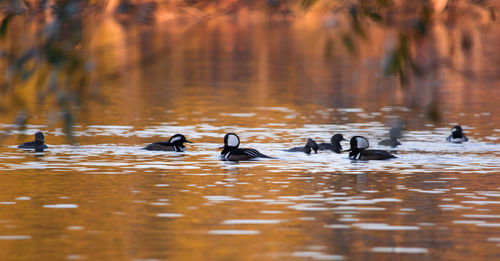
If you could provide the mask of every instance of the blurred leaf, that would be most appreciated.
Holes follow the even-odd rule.
[[[302,0],[301,6],[303,7],[301,8],[308,9],[312,6],[318,1],[316,0]]]
[[[439,122],[441,119],[439,106],[439,102],[436,102],[434,99],[430,104],[427,112],[427,116],[431,121],[435,122]]]
[[[377,22],[382,22],[383,20],[382,16],[379,14],[370,10],[368,10],[365,12],[366,14],[372,21]]]
[[[5,17],[4,17],[0,25],[0,37],[2,37],[2,38],[6,36],[8,25],[10,21],[11,21],[14,16],[13,14],[9,14]]]
[[[396,50],[394,50],[388,55],[387,55],[386,59],[387,61],[384,67],[384,75],[387,76],[395,74],[400,66],[401,61],[400,60],[399,56],[397,55]]]
[[[424,20],[420,19],[418,19],[414,24],[414,29],[415,35],[417,38],[421,38],[421,37],[425,36],[428,30],[427,29],[428,26]]]
[[[348,50],[351,54],[352,54],[356,53],[356,49],[354,43],[352,39],[348,34],[344,34],[343,36],[342,34],[342,41],[344,45]]]
[[[470,52],[471,49],[473,44],[472,43],[472,38],[469,33],[465,33],[462,35],[461,44],[462,50],[464,50],[466,52]]]
[[[366,38],[365,30],[364,29],[360,21],[359,17],[358,6],[354,5],[350,7],[349,12],[351,16],[352,23],[352,27],[355,33],[364,38]]]

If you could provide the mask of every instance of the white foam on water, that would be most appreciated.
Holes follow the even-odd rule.
[[[500,204],[500,201],[463,201],[460,203],[469,204],[481,205],[496,204]]]
[[[475,220],[454,220],[453,223],[456,224],[476,224],[485,223],[485,221]]]
[[[256,115],[256,113],[221,113],[219,114],[223,116],[238,117],[252,117]]]
[[[29,235],[0,235],[0,240],[25,240],[33,238]]]
[[[44,208],[54,208],[61,209],[74,208],[78,208],[78,205],[74,204],[51,204],[49,205],[43,205]]]
[[[500,215],[489,215],[473,214],[466,214],[462,215],[463,217],[472,218],[500,218]]]
[[[221,223],[224,224],[229,225],[244,224],[277,224],[283,222],[287,220],[282,220],[262,219],[233,219],[231,220],[226,220]]]
[[[428,253],[428,249],[426,248],[406,247],[374,247],[370,250],[373,252],[380,253],[397,253],[416,254],[423,254]]]
[[[279,214],[283,213],[283,211],[277,210],[261,210],[260,213],[263,214]]]
[[[294,257],[311,258],[315,260],[344,260],[344,257],[340,255],[336,255],[326,254],[321,252],[313,251],[299,251],[297,252],[293,252],[292,255]]]
[[[500,223],[477,223],[476,226],[481,227],[500,227]]]
[[[82,230],[85,228],[81,226],[68,226],[67,229],[70,230]]]
[[[207,233],[215,235],[255,235],[260,233],[260,231],[254,230],[211,230]]]
[[[327,225],[324,225],[324,228],[337,229],[350,229],[351,227],[351,225],[341,224],[331,224]]]
[[[204,196],[204,198],[210,201],[238,201],[241,199],[228,196]]]
[[[174,213],[159,213],[155,216],[160,217],[169,218],[173,218],[182,217],[183,215],[184,214]]]
[[[383,223],[356,223],[351,225],[353,225],[353,226],[363,230],[419,230],[421,229],[417,226],[406,226],[394,225],[390,225]]]

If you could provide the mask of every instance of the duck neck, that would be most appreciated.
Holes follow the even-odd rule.
[[[237,148],[238,147],[228,146],[224,146],[223,150],[221,151],[221,155],[225,155],[229,153],[231,151]]]
[[[359,157],[361,153],[364,150],[360,149],[356,149],[358,148],[352,149],[351,147],[351,152],[349,153],[349,157],[353,159],[359,159]]]

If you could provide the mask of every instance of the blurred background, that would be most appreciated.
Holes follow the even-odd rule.
[[[0,51],[0,122],[22,125],[28,122],[62,128],[69,142],[73,142],[72,125],[119,121],[133,124],[137,120],[158,117],[157,112],[174,107],[187,112],[196,109],[233,112],[252,111],[255,106],[281,106],[307,109],[308,104],[332,108],[358,107],[376,112],[385,106],[404,106],[416,113],[403,119],[409,127],[422,128],[428,123],[460,122],[460,113],[471,112],[496,114],[499,91],[499,51],[498,1],[478,0],[439,0],[417,1],[389,0],[365,1],[285,0],[250,1],[246,0],[134,1],[80,1],[74,0],[56,1],[2,0],[1,4]],[[499,122],[497,117],[488,122]]]

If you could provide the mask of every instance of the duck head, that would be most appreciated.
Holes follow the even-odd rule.
[[[238,148],[240,144],[240,140],[238,136],[236,134],[232,133],[227,133],[224,137],[224,147],[220,147],[224,150],[221,153],[221,155],[225,155],[226,154],[230,151]]]
[[[333,135],[331,139],[331,143],[334,144],[341,141],[347,141],[343,136],[342,134],[336,134],[334,135]]]
[[[394,127],[390,129],[389,134],[390,138],[394,140],[396,139],[400,139],[402,135],[403,128],[401,127]]]
[[[461,126],[458,125],[456,126],[452,129],[452,137],[455,138],[462,138],[463,136],[463,131],[461,127]]]
[[[170,138],[169,143],[170,143],[175,146],[177,146],[183,148],[184,148],[184,143],[192,143],[192,142],[187,140],[185,136],[181,134],[175,134]]]
[[[369,143],[367,139],[365,137],[361,136],[353,136],[350,141],[350,150],[353,151],[357,151],[366,149],[369,147]]]
[[[35,143],[39,144],[43,144],[44,142],[44,134],[42,132],[38,132],[34,134],[35,138]]]
[[[350,149],[349,157],[355,159],[358,157],[358,160],[361,154],[361,152],[369,147],[369,143],[367,139],[365,137],[361,136],[353,136],[350,141]]]

